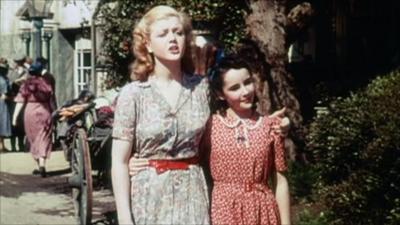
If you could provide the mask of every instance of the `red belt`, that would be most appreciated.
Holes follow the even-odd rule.
[[[186,170],[191,165],[195,165],[199,163],[199,157],[196,156],[191,158],[174,160],[149,160],[149,166],[153,167],[155,168],[157,173],[160,174],[168,170]]]

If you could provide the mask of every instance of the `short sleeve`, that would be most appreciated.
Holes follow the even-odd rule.
[[[137,106],[136,102],[139,95],[139,89],[133,82],[123,87],[119,94],[115,110],[113,128],[113,132],[112,134],[113,138],[131,141],[133,141],[135,136],[136,120],[136,111]]]
[[[274,163],[276,171],[278,171],[282,172],[287,170],[287,164],[286,160],[285,151],[284,137],[271,131],[271,134],[273,138],[274,156]],[[270,126],[280,124],[281,120],[278,118],[272,118],[271,121]]]
[[[50,84],[40,77],[31,77],[24,82],[20,88],[18,93],[14,101],[19,102],[49,102],[50,99],[53,94],[53,90]]]

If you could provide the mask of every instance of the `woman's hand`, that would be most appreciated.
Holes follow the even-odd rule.
[[[145,158],[138,158],[138,156],[137,154],[133,154],[135,155],[129,159],[129,165],[128,163],[129,170],[129,174],[130,176],[134,176],[138,174],[141,171],[147,168],[149,164],[149,160]]]
[[[17,119],[13,117],[12,122],[12,126],[14,126],[14,128],[17,124]]]
[[[268,117],[270,118],[274,118],[276,117],[281,118],[281,123],[278,125],[274,125],[272,126],[272,130],[277,134],[285,137],[287,136],[290,129],[290,122],[289,118],[285,116],[286,107],[283,107],[283,108],[275,112]]]

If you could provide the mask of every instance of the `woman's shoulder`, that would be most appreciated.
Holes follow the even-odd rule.
[[[219,117],[221,116],[217,113],[212,113],[209,118],[209,122],[211,123],[215,123],[215,122],[218,116]]]
[[[120,91],[121,94],[131,94],[136,95],[140,93],[141,91],[141,89],[146,88],[150,86],[148,82],[147,81],[145,82],[135,81],[131,81],[123,86]]]

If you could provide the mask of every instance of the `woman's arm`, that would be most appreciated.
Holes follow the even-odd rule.
[[[112,183],[116,205],[118,220],[119,224],[129,225],[134,223],[133,222],[131,214],[130,195],[130,178],[128,172],[128,163],[131,153],[132,145],[131,141],[122,140],[118,139],[114,139],[112,145]]]
[[[19,102],[17,102],[15,108],[13,115],[12,121],[12,125],[15,126],[17,125],[17,119],[20,112],[23,106],[23,103]]]
[[[275,193],[278,206],[282,225],[289,225],[291,224],[290,217],[290,198],[288,182],[284,174],[280,172],[276,172],[276,188]]]
[[[29,74],[25,73],[18,78],[13,81],[15,83],[19,85],[20,85],[27,80],[28,76],[28,75]]]

